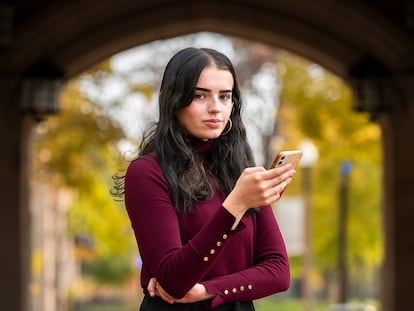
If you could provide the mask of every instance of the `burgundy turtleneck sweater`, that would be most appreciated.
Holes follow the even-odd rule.
[[[221,192],[216,192],[211,200],[195,203],[193,211],[189,214],[182,212],[178,213],[174,210],[171,198],[171,189],[154,155],[147,154],[130,163],[126,176],[125,195],[126,208],[132,224],[143,264],[141,272],[141,285],[145,291],[150,278],[154,277],[169,294],[176,298],[182,298],[196,283],[202,283],[209,293],[217,296],[208,302],[211,309],[226,302],[239,301],[250,301],[283,291],[289,287],[290,279],[289,265],[284,241],[270,206],[265,206],[257,212],[244,216],[236,229],[231,231],[235,218],[221,205],[225,198]],[[206,158],[212,147],[213,141],[202,142],[193,140],[191,146],[195,148]]]

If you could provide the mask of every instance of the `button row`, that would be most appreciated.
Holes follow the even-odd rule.
[[[234,294],[236,294],[238,291],[239,290],[235,287],[230,291]],[[240,286],[239,291],[242,292],[246,289],[245,288],[244,286]],[[224,290],[224,295],[228,295],[230,293],[228,289]],[[247,287],[248,290],[252,290],[253,287],[250,283]]]
[[[212,248],[212,250],[211,248],[209,252],[212,256],[213,255],[216,253],[216,250]],[[204,256],[206,257],[203,257],[203,261],[206,262],[210,261],[208,256]],[[223,234],[222,237],[223,240],[225,240],[229,237],[228,236],[227,234]],[[222,243],[221,241],[217,241],[216,244],[217,247],[219,247],[223,244]]]

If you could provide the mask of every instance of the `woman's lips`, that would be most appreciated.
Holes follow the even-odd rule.
[[[210,128],[215,129],[220,127],[222,122],[221,120],[215,119],[210,119],[208,120],[204,120],[203,122]]]

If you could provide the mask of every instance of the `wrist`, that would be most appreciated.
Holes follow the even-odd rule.
[[[198,288],[199,293],[201,300],[205,300],[210,299],[215,297],[215,295],[213,294],[208,293],[206,288],[203,284],[199,283],[196,284],[196,285]]]
[[[229,195],[224,201],[222,204],[223,207],[237,219],[240,219],[243,215],[245,211],[245,209],[243,205],[239,203],[230,196],[232,195]]]

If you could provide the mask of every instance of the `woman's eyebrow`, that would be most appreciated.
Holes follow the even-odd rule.
[[[206,92],[211,92],[211,90],[209,89],[204,88],[200,87],[195,87],[195,90]]]
[[[195,90],[206,92],[211,92],[211,90],[206,88],[200,87],[195,87]],[[232,93],[232,90],[230,89],[226,89],[224,90],[220,90],[219,93]]]

